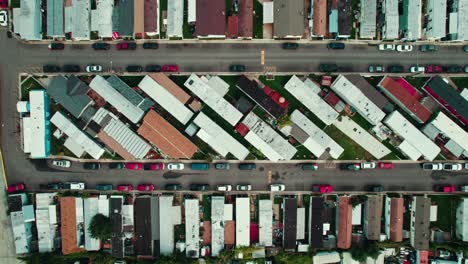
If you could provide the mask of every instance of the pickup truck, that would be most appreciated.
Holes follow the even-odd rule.
[[[438,171],[443,169],[443,167],[442,163],[423,163],[422,166],[423,170]]]

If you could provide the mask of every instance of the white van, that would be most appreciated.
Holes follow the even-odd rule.
[[[68,182],[64,183],[64,185],[65,190],[66,189],[75,190],[84,190],[85,188],[85,183],[81,182]]]

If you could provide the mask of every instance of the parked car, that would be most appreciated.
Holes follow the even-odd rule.
[[[256,164],[254,163],[240,163],[238,166],[239,170],[255,170],[256,168]]]
[[[442,73],[443,71],[443,67],[439,65],[427,65],[425,68],[425,72],[428,73]]]
[[[236,188],[237,191],[250,191],[252,188],[253,187],[249,184],[240,184],[242,185],[237,185]]]
[[[217,191],[231,191],[232,189],[232,185],[227,184],[225,185],[217,185]]]
[[[111,184],[97,184],[96,186],[96,190],[103,191],[112,191],[113,189],[113,185]]]
[[[61,70],[61,68],[59,66],[55,65],[44,65],[43,68],[43,72],[48,73],[60,72]]]
[[[8,8],[8,4],[9,0],[0,0],[0,8],[6,8],[4,9]]]
[[[146,49],[158,49],[159,46],[158,43],[152,42],[147,42],[143,43],[143,48]]]
[[[71,163],[70,161],[61,159],[62,160],[54,160],[52,161],[52,165],[57,166],[55,167],[69,168],[71,167]]]
[[[129,170],[141,170],[143,168],[143,164],[138,162],[128,162],[130,163],[125,163],[125,168]]]
[[[322,72],[334,72],[338,71],[338,66],[335,64],[320,64],[319,66],[319,70]]]
[[[348,164],[346,167],[347,170],[356,171],[360,170],[361,168],[361,164],[359,163],[354,163],[352,164]]]
[[[390,162],[379,162],[378,165],[379,168],[384,169],[393,169],[394,167],[394,163]]]
[[[80,66],[78,65],[64,65],[63,67],[63,71],[66,72],[70,73],[71,72],[80,72],[81,70]]]
[[[203,163],[197,162],[199,163],[191,163],[191,169],[194,170],[208,170],[209,168],[209,163]]]
[[[85,183],[81,182],[66,182],[63,184],[63,188],[65,189],[74,190],[84,190],[85,188]]]
[[[438,47],[436,45],[432,45],[426,44],[428,45],[420,45],[420,51],[423,52],[434,52],[438,50]]]
[[[400,73],[404,72],[404,67],[401,65],[390,65],[387,67],[387,71],[390,73]]]
[[[388,50],[392,51],[395,50],[395,45],[391,44],[379,44],[378,49],[381,51],[390,51]]]
[[[285,185],[283,184],[270,184],[269,187],[270,187],[270,191],[285,191]]]
[[[159,65],[148,65],[145,67],[145,71],[148,72],[160,72],[161,70],[161,66]]]
[[[173,191],[177,191],[182,189],[182,186],[179,184],[168,184],[165,186],[165,190]]]
[[[6,27],[7,25],[8,27],[8,14],[7,10],[0,10],[0,26]]]
[[[55,42],[56,43],[51,43],[48,45],[48,49],[51,50],[62,50],[66,47],[65,46],[63,43]]]
[[[117,50],[135,50],[137,48],[137,44],[134,42],[121,42],[116,45]]]
[[[142,66],[136,65],[129,65],[126,67],[126,71],[129,72],[142,72],[143,70]]]
[[[451,193],[456,191],[455,185],[445,185],[442,184],[438,185],[434,185],[433,191],[438,192]]]
[[[298,48],[299,46],[299,44],[298,43],[290,42],[286,42],[282,44],[282,48],[285,49],[292,49],[294,50]]]
[[[458,163],[444,163],[443,166],[443,170],[450,171],[457,171],[462,170],[463,167],[462,164]]]
[[[385,70],[384,66],[380,65],[369,65],[368,70],[371,73],[380,73],[385,71]]]
[[[55,190],[59,190],[64,188],[63,183],[57,182],[55,183],[51,183],[44,185],[46,186],[41,186],[45,188],[43,189]]]
[[[19,184],[13,184],[8,186],[7,191],[9,193],[24,191],[25,187],[26,186],[22,183],[17,183]]]
[[[228,163],[215,163],[215,169],[222,170],[229,170],[230,168],[230,164]]]
[[[243,65],[238,64],[234,64],[229,66],[229,71],[232,72],[244,72],[246,71],[246,67]]]
[[[467,73],[468,73],[468,66],[465,66],[464,68],[464,72]]]
[[[191,191],[208,191],[210,189],[208,184],[190,184],[189,188],[190,188]]]
[[[302,170],[318,170],[319,167],[317,163],[308,163],[306,164],[302,164],[301,166]]]
[[[103,68],[101,65],[88,65],[86,68],[86,72],[102,72]]]
[[[405,44],[401,44],[396,46],[396,50],[399,52],[411,52],[413,50],[413,46],[411,45]]]
[[[154,185],[152,184],[140,184],[139,186],[138,184],[138,188],[137,186],[138,191],[153,191],[154,189]]]
[[[463,48],[464,51],[467,52],[468,52],[468,45],[464,45]]]
[[[368,187],[368,191],[373,192],[384,192],[384,187],[381,185],[369,185]]]
[[[328,43],[327,46],[328,49],[345,49],[345,44],[341,42],[330,42],[332,43]]]
[[[164,170],[165,164],[163,163],[145,163],[143,166],[144,170]]]
[[[423,170],[438,171],[442,170],[443,168],[443,167],[442,163],[423,163],[422,166]]]
[[[364,169],[374,169],[376,168],[376,164],[375,162],[371,162],[367,161],[365,162],[361,162],[361,168]]]
[[[449,65],[447,66],[446,67],[446,72],[449,73],[459,73],[464,72],[464,68],[462,66],[458,65]]]
[[[111,162],[113,163],[109,163],[109,168],[112,169],[121,169],[125,168],[125,164],[121,162]]]
[[[98,170],[100,167],[100,163],[96,162],[87,162],[83,164],[83,168],[87,170]]]
[[[418,66],[414,65],[416,66],[411,66],[410,68],[410,72],[413,73],[424,73],[425,69],[423,66]]]
[[[126,185],[118,185],[117,188],[118,191],[122,191],[126,192],[127,191],[131,191],[133,190],[133,186],[129,184],[124,184]]]
[[[333,189],[331,185],[327,184],[315,184],[313,185],[312,186],[312,192],[326,193],[330,193],[333,192]]]
[[[178,72],[179,70],[179,66],[175,64],[171,64],[169,65],[163,65],[162,67],[162,71],[165,72]]]
[[[92,48],[95,50],[109,50],[110,48],[110,44],[103,42],[96,42],[92,44]]]
[[[183,170],[184,168],[184,164],[182,163],[170,163],[167,165],[167,169],[170,170]]]

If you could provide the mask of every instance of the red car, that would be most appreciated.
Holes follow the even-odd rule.
[[[154,185],[150,184],[141,184],[139,185],[138,186],[138,191],[153,191],[154,189]]]
[[[333,192],[333,189],[331,185],[327,184],[316,184],[312,185],[312,191],[315,192],[325,193],[329,193]]]
[[[9,185],[7,189],[8,193],[19,192],[24,190],[25,189],[25,185],[22,183],[17,184]]]
[[[384,169],[393,169],[394,167],[394,163],[390,162],[379,162],[378,165],[379,168]]]
[[[162,71],[165,72],[178,72],[179,70],[179,66],[175,64],[173,65],[163,65],[162,67]]]
[[[126,169],[131,170],[141,170],[143,168],[143,164],[141,163],[126,163],[125,166]]]
[[[165,164],[163,163],[145,163],[143,166],[144,170],[164,170],[165,166]]]
[[[428,73],[442,73],[443,71],[443,70],[442,66],[436,65],[427,65],[425,68],[425,72]]]
[[[435,192],[439,192],[450,193],[455,192],[455,185],[434,185],[434,190]]]
[[[118,185],[117,188],[118,191],[129,191],[133,190],[133,189],[132,185],[128,184],[126,185]]]
[[[8,8],[8,0],[0,0],[0,8]]]
[[[137,46],[135,42],[121,42],[116,45],[117,50],[135,50]]]

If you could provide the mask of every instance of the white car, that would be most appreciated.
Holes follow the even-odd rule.
[[[443,167],[442,163],[423,163],[422,166],[423,170],[434,171],[439,171],[443,169]]]
[[[4,27],[8,26],[8,14],[7,10],[0,10],[0,26],[4,26]]]
[[[413,46],[411,45],[403,44],[401,44],[396,46],[396,50],[399,52],[411,52],[413,50]]]
[[[374,162],[361,162],[361,168],[364,169],[375,169],[376,167],[376,163]]]
[[[102,72],[102,68],[103,69],[101,65],[88,65],[86,68],[86,72]]]
[[[81,182],[68,182],[64,184],[65,189],[76,190],[84,190],[85,188],[85,183]]]
[[[170,170],[183,170],[184,168],[184,164],[182,163],[170,163],[167,165],[167,169]]]
[[[379,48],[380,51],[395,50],[395,45],[391,44],[379,44],[378,48]]]
[[[285,189],[285,185],[283,184],[270,184],[270,191],[284,191]]]
[[[236,188],[237,191],[249,191],[253,188],[252,187],[249,183],[249,185],[237,185]]]
[[[231,191],[232,189],[232,185],[217,185],[217,190],[220,191]]]
[[[443,170],[450,171],[457,171],[462,170],[463,167],[462,164],[458,163],[444,163],[443,166]]]
[[[53,160],[52,163],[52,165],[59,167],[66,168],[70,168],[71,166],[71,162],[67,160]]]
[[[425,67],[421,66],[411,66],[410,68],[410,72],[413,73],[424,73],[425,71]]]

